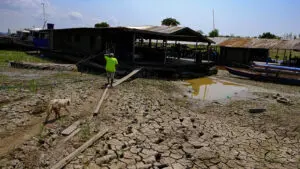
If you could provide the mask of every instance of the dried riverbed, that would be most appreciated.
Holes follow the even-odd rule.
[[[135,79],[124,83],[108,91],[108,96],[101,107],[99,116],[93,117],[92,113],[103,91],[102,86],[105,82],[106,77],[72,72],[42,71],[5,68],[0,72],[3,79],[1,85],[7,87],[1,89],[0,120],[0,135],[1,139],[0,146],[1,153],[0,168],[48,168],[73,151],[98,132],[105,128],[109,129],[108,133],[66,165],[66,169],[93,168],[219,168],[300,168],[300,104],[299,97],[300,87],[257,82],[233,77],[224,71],[220,71],[214,78],[240,85],[247,89],[247,95],[238,100],[231,97],[226,97],[221,100],[204,100],[188,97],[196,90],[180,82],[149,79]],[[72,103],[69,108],[71,115],[63,111],[65,116],[58,120],[55,120],[43,127],[42,122],[45,115],[45,109],[49,99],[71,97]],[[67,142],[62,142],[66,137],[61,135],[61,131],[79,119],[81,131]],[[291,101],[287,103],[278,103],[273,96],[277,93]],[[249,109],[262,108],[267,110],[261,113],[249,113]],[[10,86],[20,86],[20,84],[26,84],[19,88]],[[18,72],[10,76],[10,72]],[[21,77],[16,79],[16,75]]]

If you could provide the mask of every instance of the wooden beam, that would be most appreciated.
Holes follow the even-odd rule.
[[[135,45],[136,39],[136,35],[134,32],[133,37],[133,44],[132,57],[132,62],[134,62],[135,58]]]
[[[167,41],[168,40],[164,41],[165,46],[164,44],[164,66],[166,63],[166,59],[167,55],[166,57],[167,53]]]
[[[99,132],[89,140],[86,142],[81,146],[73,152],[66,157],[61,160],[53,166],[52,165],[51,169],[60,169],[62,168],[67,164],[75,157],[86,149],[90,146],[101,137],[108,132],[108,129],[104,129],[104,130]]]
[[[130,73],[124,77],[120,79],[114,83],[113,82],[113,87],[114,87],[120,84],[129,78],[137,73],[141,70],[142,70],[142,68],[138,68],[134,70]]]
[[[108,87],[106,87],[98,103],[96,108],[93,113],[93,116],[96,116],[98,113],[100,109],[101,105],[104,100],[105,97],[108,90]]]
[[[65,136],[70,135],[73,131],[77,129],[78,125],[80,125],[80,120],[79,120],[75,122],[67,128],[60,133]]]
[[[137,73],[141,70],[142,70],[142,68],[138,68],[134,70],[131,73],[120,79],[114,83],[113,82],[113,87],[114,87],[120,84],[125,81],[129,78]],[[93,116],[97,116],[97,115],[104,100],[106,96],[108,89],[108,88],[107,86],[103,93],[94,112],[93,111]]]
[[[76,135],[81,129],[82,128],[79,128],[77,129],[73,132],[67,137],[63,140],[61,142],[59,145],[62,145]]]

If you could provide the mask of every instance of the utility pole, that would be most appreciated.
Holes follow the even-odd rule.
[[[215,30],[215,25],[214,12],[214,8],[213,10],[213,30]]]

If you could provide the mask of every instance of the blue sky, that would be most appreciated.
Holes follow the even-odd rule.
[[[39,27],[43,26],[41,1],[46,4],[46,14],[48,22],[55,23],[55,28],[78,27],[91,27],[97,22],[106,21],[113,26],[131,26],[154,25],[160,25],[163,18],[172,17],[180,21],[181,26],[185,26],[190,27],[196,30],[201,30],[206,34],[212,30],[212,8],[215,12],[215,24],[222,35],[256,36],[267,31],[274,33],[280,36],[286,33],[300,34],[300,13],[299,8],[300,4],[300,0],[1,0],[0,3],[0,32],[6,32],[8,28],[14,31],[18,29],[32,26]]]

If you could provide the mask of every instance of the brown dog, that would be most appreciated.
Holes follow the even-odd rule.
[[[70,99],[55,99],[51,100],[48,107],[47,114],[45,121],[45,123],[47,122],[50,115],[54,110],[55,116],[55,118],[60,118],[60,109],[63,108],[69,113],[70,113],[68,109],[67,108],[68,104],[69,106],[71,101]]]

